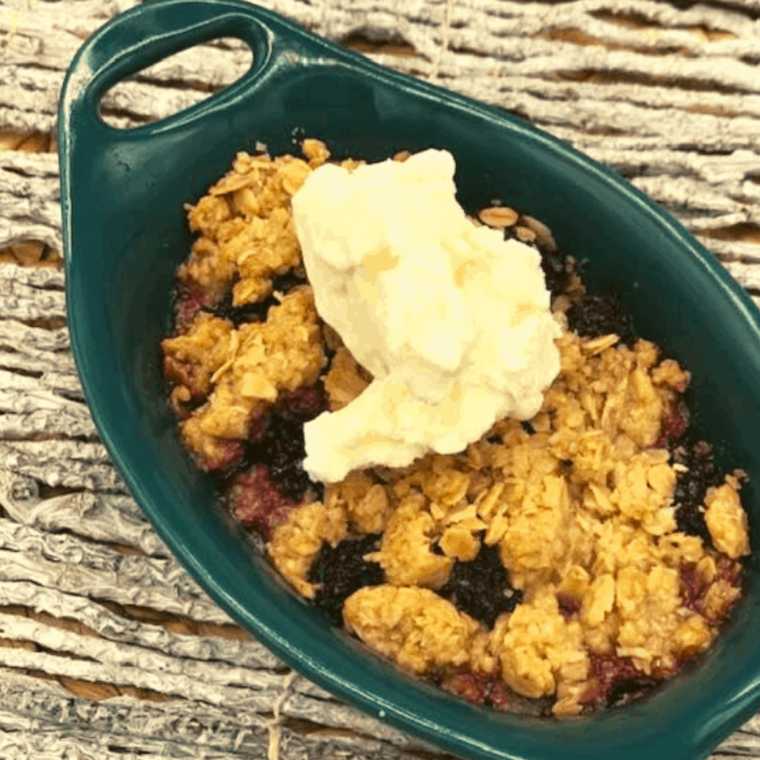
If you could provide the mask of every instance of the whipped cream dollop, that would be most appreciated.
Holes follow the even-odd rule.
[[[318,313],[340,336],[357,361],[375,378],[359,397],[337,412],[326,412],[305,425],[306,470],[315,481],[338,482],[354,469],[376,465],[405,466],[430,451],[446,454],[459,453],[489,430],[495,421],[508,415],[524,420],[533,417],[542,406],[543,391],[560,372],[559,352],[554,342],[561,330],[550,311],[550,300],[537,251],[517,241],[504,241],[502,232],[474,224],[455,200],[455,164],[450,152],[430,149],[401,162],[391,160],[352,169],[326,164],[312,172],[292,200],[295,225]]]

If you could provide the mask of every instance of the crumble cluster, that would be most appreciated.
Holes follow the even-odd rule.
[[[206,288],[221,292],[229,285],[233,285],[233,304],[238,305],[258,300],[270,294],[273,277],[300,264],[301,256],[290,208],[290,198],[300,189],[311,170],[325,162],[329,156],[324,144],[314,140],[306,140],[303,147],[308,162],[289,155],[273,158],[265,154],[253,156],[243,152],[237,154],[231,171],[210,189],[197,205],[187,208],[190,229],[200,234],[192,246],[190,259],[177,270],[180,280],[191,280]]]
[[[599,689],[591,661],[610,656],[629,661],[640,674],[661,678],[712,643],[719,622],[740,593],[736,572],[729,581],[721,564],[749,553],[746,516],[738,498],[739,481],[732,475],[705,497],[705,516],[714,547],[677,529],[673,498],[678,471],[666,449],[655,448],[664,422],[690,378],[673,359],[659,360],[656,346],[642,339],[628,349],[613,334],[587,340],[567,331],[559,340],[563,371],[546,392],[542,410],[528,427],[510,418],[497,423],[487,436],[455,456],[430,455],[402,470],[377,469],[354,473],[341,483],[327,487],[326,501],[295,509],[269,542],[269,554],[279,570],[302,595],[312,598],[317,590],[307,579],[309,568],[324,541],[335,545],[349,536],[382,532],[379,549],[364,556],[384,569],[385,582],[356,591],[344,603],[344,619],[349,628],[370,646],[421,675],[441,666],[465,667],[475,674],[498,672],[509,687],[527,697],[555,697],[554,714],[577,714]],[[472,561],[484,547],[495,547],[523,601],[488,628],[434,592],[446,585],[456,564]],[[344,404],[363,389],[361,370],[344,354],[326,378],[333,404]],[[685,590],[684,573],[692,573],[701,585],[697,604]]]

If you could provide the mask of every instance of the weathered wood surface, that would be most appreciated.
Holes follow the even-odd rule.
[[[82,41],[115,14],[134,5],[136,0],[0,0],[0,331],[0,758],[115,760],[119,758],[281,758],[288,759],[441,757],[440,753],[343,704],[289,670],[227,618],[182,570],[141,514],[108,459],[86,407],[69,348],[60,257],[61,242],[58,170],[53,134],[58,93],[67,66]],[[263,4],[332,39],[343,40],[382,63],[521,114],[617,170],[677,216],[760,301],[760,0],[672,4],[655,0],[571,0],[561,3],[466,0],[266,0]],[[221,41],[164,61],[114,89],[103,101],[104,115],[115,125],[127,127],[157,119],[208,96],[243,73],[251,57],[238,42]],[[756,717],[719,747],[714,757],[760,757],[760,718]]]

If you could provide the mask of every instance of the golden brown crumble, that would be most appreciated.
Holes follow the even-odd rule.
[[[673,503],[676,472],[665,449],[652,448],[660,436],[665,413],[690,378],[673,360],[659,361],[657,347],[645,340],[628,349],[614,335],[587,340],[567,331],[557,342],[561,352],[562,372],[545,394],[545,401],[528,434],[519,422],[507,418],[495,424],[489,434],[456,456],[430,455],[401,470],[381,469],[352,474],[347,481],[364,485],[343,490],[344,515],[349,513],[352,488],[359,502],[381,482],[387,497],[382,509],[384,530],[379,550],[364,557],[383,566],[387,585],[359,590],[345,602],[344,614],[349,627],[367,644],[417,672],[426,672],[436,663],[461,663],[478,672],[498,666],[506,684],[527,697],[555,695],[554,714],[576,715],[595,684],[589,666],[591,655],[628,657],[645,675],[672,671],[681,659],[707,648],[715,634],[715,623],[740,592],[716,572],[718,552],[704,546],[702,539],[677,531]],[[525,600],[511,613],[502,614],[490,633],[433,592],[447,582],[455,559],[467,561],[475,557],[482,543],[497,547],[514,587],[523,591]],[[738,481],[730,476],[724,485],[708,494],[706,519],[716,547],[734,560],[748,550],[746,518],[738,499]],[[297,589],[305,583],[309,563],[289,567],[278,558],[292,521],[300,520],[297,508],[272,541],[274,564]],[[681,591],[680,570],[695,566],[709,585],[700,613],[687,607]],[[579,610],[569,620],[560,612],[558,598],[573,599]],[[376,532],[379,521],[365,531],[352,524],[348,533]],[[463,642],[456,660],[451,649],[453,640]],[[422,600],[431,607],[424,619]],[[350,367],[349,356],[343,355],[341,364]]]
[[[357,534],[381,532],[386,526],[391,511],[387,491],[367,473],[358,471],[350,474],[341,482],[327,487],[324,504],[317,502],[292,511],[284,524],[276,529],[268,546],[269,555],[280,573],[305,597],[313,598],[316,588],[307,579],[311,563],[324,542],[334,546],[351,532]]]
[[[703,614],[706,620],[712,623],[718,621],[724,616],[726,611],[729,607],[740,595],[740,589],[732,585],[723,579],[719,579],[710,586],[705,596],[703,610]]]
[[[569,622],[561,615],[555,593],[549,585],[538,589],[531,599],[517,607],[511,615],[505,615],[500,618],[490,636],[489,649],[499,660],[503,678],[515,691],[529,697],[538,697],[552,695],[562,686],[563,699],[569,699],[573,693],[579,698],[583,692],[576,687],[585,684],[588,675],[589,657],[583,645],[583,629],[581,623],[574,621]],[[571,711],[577,712],[578,703],[576,698]],[[555,703],[555,712],[560,703]]]
[[[190,330],[185,334],[166,339],[162,343],[165,359],[165,368],[170,378],[182,386],[191,388],[200,395],[209,393],[212,387],[212,376],[228,359],[232,343],[233,326],[229,321],[217,318],[203,311],[197,314]]]
[[[265,322],[244,324],[236,328],[229,321],[200,310],[183,334],[162,342],[167,376],[176,383],[171,398],[179,412],[190,398],[209,396],[207,403],[181,424],[181,434],[188,447],[205,461],[221,458],[225,439],[246,439],[251,421],[261,406],[273,403],[280,394],[314,382],[325,363],[320,324],[310,288],[303,286],[280,299],[280,305],[270,309]],[[318,140],[305,140],[303,150],[310,163],[292,156],[273,157],[238,153],[232,168],[188,213],[190,229],[200,234],[189,258],[178,270],[179,279],[220,294],[232,284],[234,306],[259,301],[271,293],[273,278],[302,264],[289,200],[301,186],[309,172],[326,161],[330,151]]]
[[[268,548],[270,556],[278,569],[293,585],[303,597],[313,598],[316,588],[305,579],[310,565],[324,542],[335,545],[347,535],[347,524],[344,506],[329,498],[324,505],[318,502],[306,505],[294,511],[286,523],[277,529]]]
[[[190,229],[201,234],[193,245],[190,259],[180,267],[178,273],[181,280],[190,279],[209,289],[222,290],[234,281],[233,304],[238,305],[262,299],[271,292],[272,278],[300,264],[300,250],[290,209],[290,198],[302,185],[311,170],[310,164],[289,155],[273,159],[266,155],[255,156],[239,153],[230,172],[210,189],[208,194],[189,210]]]
[[[710,489],[707,494],[705,500],[706,507],[705,518],[707,525],[716,548],[732,559],[736,559],[749,553],[749,546],[747,528],[747,516],[742,508],[738,494],[736,481],[730,481],[716,489]]]
[[[414,493],[401,500],[393,511],[383,534],[380,550],[367,558],[379,563],[384,570],[389,583],[398,586],[422,586],[436,589],[444,585],[448,578],[453,562],[451,558],[435,554],[432,546],[436,536],[436,521],[427,508],[427,501],[422,494]]]
[[[329,490],[330,496],[345,508],[348,519],[355,530],[360,534],[382,532],[386,527],[391,510],[387,493],[381,484],[375,482],[366,472],[357,471],[350,474],[340,483],[335,486],[331,486]]]
[[[479,631],[478,623],[427,588],[383,585],[363,588],[356,592],[345,602],[344,615],[347,624],[371,647],[417,673],[424,673],[436,665],[462,665],[468,661],[471,641]]]
[[[303,142],[301,147],[303,153],[312,169],[317,168],[327,162],[330,156],[330,152],[322,141],[311,138],[306,138]]]

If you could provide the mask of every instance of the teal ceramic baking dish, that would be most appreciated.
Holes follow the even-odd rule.
[[[750,515],[752,546],[760,550],[760,424],[760,314],[748,297],[682,227],[614,173],[518,119],[454,94],[391,72],[309,34],[272,13],[236,0],[166,0],[142,5],[113,20],[85,43],[70,68],[60,100],[59,127],[68,306],[73,349],[91,410],[103,440],[131,492],[185,567],[225,610],[287,662],[336,695],[451,752],[464,757],[584,760],[646,757],[701,758],[754,713],[760,703],[760,567],[756,554],[747,563],[746,592],[714,648],[646,701],[622,710],[570,721],[539,720],[489,712],[454,699],[396,670],[332,627],[285,588],[244,535],[217,509],[212,481],[192,467],[175,436],[173,418],[164,398],[159,343],[169,329],[174,271],[191,244],[182,209],[227,170],[236,152],[264,142],[273,154],[292,151],[294,133],[322,138],[336,155],[378,160],[402,149],[447,148],[455,155],[460,202],[470,211],[497,197],[546,221],[562,249],[588,262],[585,278],[593,292],[619,291],[641,334],[661,344],[692,371],[694,423],[701,436],[718,443],[724,463],[743,468],[751,478],[742,495]],[[239,37],[254,51],[251,71],[223,92],[162,122],[125,132],[110,127],[98,119],[100,96],[118,81],[180,50],[212,38]]]

